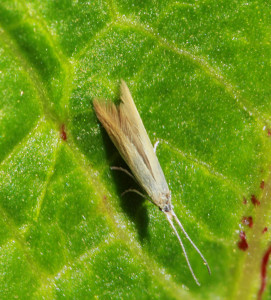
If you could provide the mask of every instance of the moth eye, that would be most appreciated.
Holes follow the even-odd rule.
[[[166,212],[170,212],[172,209],[171,205],[170,204],[166,204],[162,210],[162,211]]]

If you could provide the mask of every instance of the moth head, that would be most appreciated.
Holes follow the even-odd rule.
[[[160,208],[164,213],[172,211],[172,207],[173,209],[171,202],[171,192],[169,191],[161,195],[161,200],[160,204],[161,202]]]

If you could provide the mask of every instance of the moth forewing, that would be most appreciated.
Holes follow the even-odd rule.
[[[156,189],[160,193],[165,194],[169,194],[169,189],[165,177],[155,153],[152,145],[148,135],[138,112],[129,90],[125,82],[122,79],[120,89],[121,95],[120,97],[124,105],[121,105],[120,108],[123,112],[131,121],[133,128],[137,138],[135,140],[134,138],[135,146],[139,140],[142,148],[138,150],[146,156],[149,163],[147,166],[149,167],[151,175],[152,175],[157,185]],[[151,200],[154,202],[157,200],[153,199]]]
[[[149,138],[126,83],[122,79],[120,87],[120,97],[121,101],[118,107],[112,102],[107,103],[96,99],[93,102],[94,108],[98,118],[109,135],[114,144],[129,167],[138,182],[148,195],[152,202],[158,206],[166,215],[170,225],[176,234],[182,248],[188,265],[195,281],[199,284],[198,280],[194,274],[183,244],[179,235],[172,221],[174,219],[190,242],[199,254],[210,272],[210,270],[206,260],[185,231],[181,223],[172,209],[171,202],[171,195],[164,175]]]
[[[127,164],[130,168],[138,182],[148,194],[152,191],[154,185],[154,181],[150,174],[149,170],[146,166],[141,156],[131,141],[125,133],[120,126],[120,123],[118,119],[116,119],[115,109],[111,107],[111,103],[107,104],[96,100],[94,102],[94,107],[97,115],[100,121],[103,125],[110,137],[116,147]],[[117,112],[117,117],[119,114]]]
[[[126,83],[123,80],[120,87],[121,97],[121,102],[117,108],[113,102],[105,103],[104,101],[94,100],[94,108],[99,119],[108,133],[111,139],[136,178],[138,182],[144,189],[153,202],[162,209],[165,204],[163,199],[167,197],[170,193],[168,186],[158,160],[155,154],[151,143],[135,105]]]

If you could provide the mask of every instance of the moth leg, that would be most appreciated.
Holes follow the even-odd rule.
[[[153,150],[154,148],[154,153],[156,153],[156,150],[158,146],[159,142],[159,140],[155,142],[154,146]]]
[[[135,189],[128,189],[126,190],[120,195],[123,196],[127,193],[132,192],[136,193],[144,198],[146,198],[146,195],[142,194],[142,193]]]
[[[115,166],[109,168],[112,170],[116,170],[121,171],[125,173],[132,178],[132,179],[136,181],[135,177],[127,170],[121,167],[113,167]]]

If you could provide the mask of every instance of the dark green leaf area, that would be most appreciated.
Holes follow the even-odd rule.
[[[78,52],[85,47],[86,42],[91,39],[101,30],[105,27],[110,20],[110,9],[108,5],[105,1],[98,3],[97,1],[89,2],[75,2],[70,0],[60,1],[30,1],[30,3],[27,1],[20,3],[8,0],[2,0],[0,7],[0,18],[2,26],[8,28],[15,24],[20,26],[20,23],[25,22],[30,22],[35,28],[38,24],[38,27],[46,26],[47,35],[51,29],[54,32],[56,39],[53,41],[59,43],[59,48],[54,50],[60,50],[64,52],[67,56],[71,56],[74,52]],[[47,46],[40,54],[49,50]],[[31,12],[27,10],[26,4],[30,8],[31,6]],[[27,41],[32,41],[33,37]],[[50,65],[54,68],[54,63]],[[41,60],[42,56],[38,55]]]
[[[4,246],[0,248],[0,274],[1,296],[2,299],[27,299],[31,298],[36,289],[40,283],[33,271],[31,263],[25,255],[24,251],[19,243],[13,240],[11,240],[4,245]]]
[[[24,12],[24,5],[21,3],[16,2],[8,0],[3,0],[1,1],[0,10],[0,15],[1,25],[3,26],[7,26],[12,25],[19,22],[23,20],[25,16],[22,13],[23,10]]]
[[[166,0],[135,0],[130,1],[120,0],[116,0],[116,4],[120,13],[126,15],[132,19],[136,18],[147,25],[152,24],[156,24],[157,21],[163,16],[164,12],[171,9],[171,2],[170,2]],[[184,4],[181,1],[180,5]],[[175,2],[178,3],[178,1]]]
[[[34,4],[35,9],[40,13],[42,17],[46,19],[48,26],[56,32],[58,36],[61,49],[68,56],[85,48],[86,43],[90,40],[94,38],[94,36],[104,28],[110,20],[110,9],[108,3],[105,1],[79,1],[65,0],[63,1],[37,1]]]
[[[32,24],[24,24],[26,25],[16,27],[12,29],[11,34],[17,37],[17,42],[21,52],[25,55],[26,58],[30,60],[30,64],[35,66],[37,71],[46,84],[50,83],[49,80],[54,76],[59,76],[59,61],[57,60],[54,52],[48,43],[44,34],[40,31],[38,26],[34,31]]]
[[[0,131],[0,160],[2,161],[12,150],[27,134],[35,124],[41,112],[41,108],[38,99],[38,95],[31,85],[28,75],[21,67],[19,62],[14,60],[14,59],[7,48],[0,48],[0,98],[1,96],[0,109],[1,122]]]
[[[39,21],[29,16],[25,15],[22,21],[18,22],[20,17],[10,26],[9,18],[16,18],[18,13],[19,14],[26,10],[23,5],[19,5],[14,9],[13,5],[8,2],[0,4],[0,15],[4,16],[0,22],[8,34],[3,35],[4,43],[9,45],[13,52],[20,61],[20,63],[24,68],[32,82],[30,85],[34,85],[39,90],[39,99],[43,105],[46,114],[61,115],[61,109],[62,109],[60,101],[63,95],[63,88],[62,83],[65,76],[66,63],[64,58],[60,59],[57,51],[52,46],[52,42],[48,33],[41,25]]]
[[[103,212],[88,179],[83,173],[70,151],[64,147],[60,147],[56,158],[56,162],[53,173],[48,184],[46,193],[42,202],[37,220],[32,226],[27,238],[28,242],[31,246],[32,252],[35,259],[48,273],[57,273],[64,265],[72,263],[76,259],[90,249],[92,249],[103,240],[110,230]]]
[[[0,220],[0,245],[4,245],[9,239],[12,235],[12,233],[9,229],[9,224],[7,224],[6,219],[2,218],[4,219]],[[3,214],[3,211],[2,212]]]
[[[107,241],[86,257],[79,261],[70,269],[65,272],[63,277],[56,281],[57,289],[56,294],[58,298],[71,297],[76,297],[83,298],[94,297],[98,295],[104,299],[118,299],[122,298],[127,299],[133,298],[138,299],[148,299],[150,294],[156,299],[174,299],[172,292],[167,291],[168,289],[166,283],[159,280],[155,283],[151,278],[152,270],[145,268],[140,259],[120,240],[116,240],[115,242],[111,243]],[[74,285],[70,286],[71,277]]]
[[[263,55],[266,51],[269,52],[270,47],[267,41],[268,37],[266,29],[269,26],[271,19],[269,12],[270,8],[270,4],[264,1],[256,2],[240,3],[240,1],[226,1],[212,2],[208,1],[199,5],[183,5],[177,2],[173,4],[159,21],[158,27],[160,32],[168,39],[174,42],[177,48],[183,48],[199,56],[204,56],[217,73],[223,72],[225,79],[224,83],[232,85],[230,88],[234,87],[236,91],[240,92],[244,105],[251,108],[256,114],[260,113],[269,118],[271,110],[267,94],[270,94],[270,87],[265,84],[271,81],[271,76],[269,70],[269,56]]]
[[[51,126],[47,123],[43,122],[39,122],[35,129],[30,133],[27,140],[19,145],[17,147],[14,151],[13,155],[4,162],[1,167],[0,195],[1,201],[1,206],[12,219],[15,224],[19,226],[26,225],[34,219],[36,218],[39,208],[39,202],[42,201],[42,195],[52,170],[55,158],[54,158],[59,134],[52,130]]]
[[[35,72],[31,72],[33,80],[41,80],[43,85],[48,93],[40,96],[46,97],[50,97],[50,101],[56,104],[61,99],[62,93],[62,89],[61,82],[63,79],[63,71],[60,65],[60,63],[55,52],[50,45],[48,38],[40,28],[38,25],[33,27],[32,23],[26,23],[10,29],[10,33],[12,36],[16,36],[18,51],[22,54],[22,59],[26,65],[30,65],[35,68]],[[41,100],[45,101],[48,99],[43,99]],[[41,85],[40,81],[38,84]]]
[[[87,48],[83,58],[80,58],[80,67],[88,72],[84,76],[90,76],[88,75],[103,77],[108,80],[113,79],[118,80],[122,78],[126,79],[131,77],[143,67],[148,54],[155,46],[155,41],[145,34],[140,30],[134,30],[124,25],[112,26],[105,32],[103,38],[95,40],[91,43],[89,48]],[[104,97],[108,95],[102,95],[96,94],[96,96]],[[140,56],[140,61],[136,58]]]

